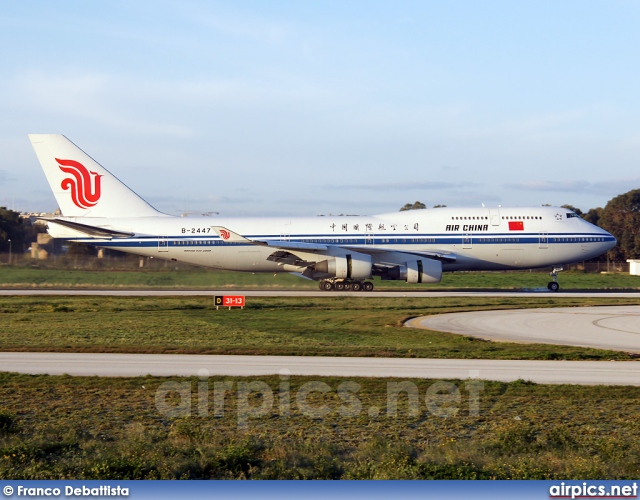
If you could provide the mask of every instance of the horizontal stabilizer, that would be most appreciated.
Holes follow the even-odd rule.
[[[47,218],[41,218],[39,219],[50,223],[57,224],[62,226],[85,234],[92,237],[103,238],[126,238],[134,236],[134,233],[113,230],[84,224],[61,219]]]

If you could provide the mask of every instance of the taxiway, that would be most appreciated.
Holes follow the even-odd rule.
[[[246,356],[147,354],[73,353],[44,353],[4,352],[0,355],[1,371],[36,374],[115,377],[152,376],[227,376],[250,377],[273,375],[402,378],[443,379],[479,379],[509,382],[521,379],[545,384],[616,385],[640,385],[640,362],[628,361],[543,361],[392,358],[324,357],[300,356]]]
[[[260,356],[178,355],[88,353],[46,353],[2,352],[0,356],[0,370],[30,374],[120,377],[139,376],[196,376],[211,375],[252,377],[286,373],[295,376],[317,376],[463,379],[476,378],[509,382],[520,379],[549,384],[616,385],[640,385],[640,361],[547,361],[446,359]],[[640,306],[618,306],[614,308],[602,307],[496,311],[487,311],[417,318],[410,321],[410,326],[477,336],[496,340],[576,345],[640,353]],[[160,296],[212,296],[232,293],[255,297],[324,297],[347,296],[380,297],[542,297],[623,297],[640,298],[640,294],[631,292],[550,293],[545,291],[519,292],[402,291],[396,292],[333,293],[311,291],[149,290],[61,290],[30,289],[26,290],[0,290],[0,295]]]
[[[481,311],[446,314],[414,318],[406,322],[405,326],[459,334],[498,341],[525,343],[539,343],[587,347],[636,353],[640,353],[640,306],[621,306],[577,307]]]

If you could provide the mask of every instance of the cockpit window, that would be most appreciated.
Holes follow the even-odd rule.
[[[570,212],[566,214],[566,218],[568,219],[573,218],[579,218],[579,217],[576,213],[572,212]]]

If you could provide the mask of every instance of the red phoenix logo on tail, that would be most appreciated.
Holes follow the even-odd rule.
[[[73,160],[63,160],[55,158],[59,164],[59,168],[64,172],[72,176],[64,179],[61,184],[62,190],[70,190],[73,203],[79,208],[86,209],[93,207],[98,203],[101,195],[101,176],[97,172],[89,171],[85,166],[78,162]]]
[[[220,235],[224,240],[228,240],[230,238],[230,234],[229,231],[223,229],[221,230],[220,231]]]

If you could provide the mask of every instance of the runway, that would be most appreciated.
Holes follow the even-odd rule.
[[[4,371],[34,374],[117,377],[152,376],[223,376],[254,377],[283,374],[294,376],[316,376],[443,379],[478,379],[508,382],[520,379],[546,384],[615,385],[631,385],[640,386],[640,362],[628,361],[535,361],[390,358],[259,356],[113,354],[44,353],[2,352],[0,356],[0,368]]]
[[[461,379],[475,378],[508,382],[520,379],[549,384],[614,385],[640,385],[640,362],[487,360],[286,356],[247,356],[49,353],[0,352],[0,370],[32,374],[120,377],[131,376],[197,376],[201,374],[246,377],[277,375],[283,370],[294,376],[314,376]],[[451,314],[412,319],[407,325],[506,341],[537,342],[594,347],[640,353],[640,306],[602,307],[495,311]],[[332,293],[318,291],[160,290],[60,290],[31,289],[27,290],[0,290],[0,295],[151,296],[208,296],[230,294],[242,294],[248,297],[334,297],[338,296],[393,297],[506,297],[620,297],[640,298],[640,294],[631,292],[559,293],[553,294],[546,291],[526,292],[475,292],[447,291]]]
[[[111,296],[116,297],[139,296],[205,296],[228,295],[244,295],[248,297],[353,297],[398,298],[402,297],[411,298],[446,297],[517,297],[521,298],[564,297],[636,298],[640,299],[640,291],[610,292],[549,292],[546,288],[527,291],[454,291],[428,289],[417,291],[328,292],[308,290],[293,291],[289,290],[238,290],[234,289],[214,290],[164,290],[142,289],[137,290],[99,289],[35,289],[0,289],[0,296]]]
[[[405,326],[459,334],[499,341],[579,346],[636,353],[640,353],[640,306],[607,306],[605,307],[580,307],[484,311],[445,314],[411,319],[405,323]]]

